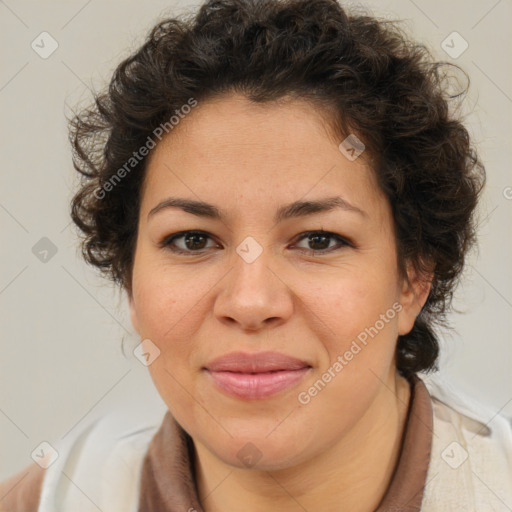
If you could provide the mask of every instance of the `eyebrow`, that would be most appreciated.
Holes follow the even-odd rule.
[[[288,219],[307,216],[318,213],[331,211],[335,209],[340,209],[359,214],[364,217],[369,217],[363,210],[351,204],[341,197],[337,196],[317,200],[303,201],[299,200],[279,208],[276,213],[273,222],[278,223]],[[158,212],[168,208],[179,208],[186,212],[200,217],[204,217],[219,220],[223,220],[224,216],[221,209],[213,205],[202,201],[173,197],[170,197],[157,204],[148,214],[148,218],[154,215]]]

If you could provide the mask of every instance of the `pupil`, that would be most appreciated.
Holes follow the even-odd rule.
[[[323,237],[324,241],[329,238],[329,237],[325,235],[318,234],[316,235],[311,235],[310,238],[310,244],[312,241],[314,245],[316,243],[315,240],[322,239]],[[327,246],[324,242],[324,244],[319,244],[323,247],[318,247],[314,248],[313,246],[313,250],[324,249],[328,247],[329,243],[327,241]]]
[[[204,236],[199,234],[191,234],[186,237],[186,244],[188,249],[200,249],[204,247],[191,247],[189,243],[188,242],[192,240],[198,241],[197,240],[198,238],[202,238],[204,242]]]

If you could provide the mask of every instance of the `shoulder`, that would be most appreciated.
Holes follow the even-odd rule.
[[[167,411],[166,407],[162,404],[151,408],[123,406],[105,415],[98,416],[78,426],[60,442],[56,442],[54,447],[59,457],[45,470],[39,470],[31,467],[29,475],[13,488],[12,487],[29,469],[24,470],[0,485],[0,499],[11,487],[12,490],[0,504],[0,512],[53,512],[57,510],[73,510],[73,512],[83,512],[100,509],[104,512],[122,510],[126,512],[136,512],[139,488],[139,479],[143,461],[150,442],[157,431]]]
[[[479,510],[508,511],[512,510],[512,419],[484,404],[477,402],[438,375],[420,375],[428,390],[432,400],[433,416],[433,429],[431,453],[422,511],[428,512],[436,510]]]
[[[0,483],[0,512],[36,512],[38,507],[41,488],[45,470],[35,463],[33,463],[4,481]]]

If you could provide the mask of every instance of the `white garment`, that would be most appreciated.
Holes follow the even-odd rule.
[[[161,407],[149,411],[145,409],[143,414],[136,408],[121,407],[112,413],[93,419],[79,428],[63,443],[55,448],[59,454],[57,460],[46,469],[42,487],[38,512],[117,512],[138,512],[139,482],[143,459],[152,438],[156,433],[167,411],[163,402]]]
[[[431,457],[421,512],[457,511],[462,512],[512,512],[512,419],[499,414],[481,404],[475,402],[455,390],[437,376],[421,376],[432,398],[434,413],[434,433],[432,443]]]
[[[512,512],[512,419],[495,413],[455,391],[436,374],[429,376],[420,375],[432,398],[434,414],[434,428],[431,457],[421,512]],[[157,431],[167,411],[163,403],[161,409],[156,408],[150,415],[145,410],[142,418],[135,408],[118,409],[113,413],[91,421],[76,431],[61,445],[56,447],[60,457],[46,470],[38,512],[108,512],[137,512],[142,463],[150,441]]]

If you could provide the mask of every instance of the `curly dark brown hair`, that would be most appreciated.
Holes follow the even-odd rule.
[[[81,173],[81,185],[71,203],[71,215],[82,234],[81,249],[86,260],[131,294],[131,279],[143,179],[148,157],[133,159],[138,149],[147,145],[150,137],[176,113],[192,100],[200,102],[228,92],[240,92],[253,102],[270,102],[286,96],[304,99],[319,108],[329,106],[329,123],[341,141],[352,132],[363,141],[379,184],[391,204],[394,219],[399,269],[403,273],[408,264],[422,275],[433,275],[430,294],[410,333],[397,338],[396,368],[403,374],[437,370],[439,347],[436,325],[448,325],[446,315],[469,248],[476,242],[475,209],[485,181],[485,170],[473,148],[467,130],[450,109],[451,100],[460,99],[468,89],[450,97],[446,70],[459,67],[435,61],[426,47],[410,40],[397,24],[364,14],[348,13],[334,0],[209,0],[195,14],[163,20],[154,27],[141,47],[118,65],[107,90],[94,96],[93,104],[69,120],[74,168]]]

